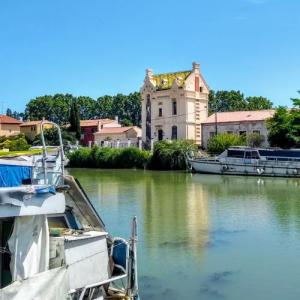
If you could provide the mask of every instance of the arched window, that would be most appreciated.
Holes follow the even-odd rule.
[[[171,136],[172,140],[177,140],[177,126],[172,126],[172,138]]]

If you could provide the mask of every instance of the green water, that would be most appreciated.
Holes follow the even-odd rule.
[[[300,180],[246,177],[191,174],[172,172],[159,172],[120,170],[99,170],[73,169],[68,171],[79,179],[102,217],[109,231],[116,236],[129,236],[131,216],[137,215],[139,227],[139,243],[138,247],[140,291],[141,299],[177,299],[284,300],[300,300]]]

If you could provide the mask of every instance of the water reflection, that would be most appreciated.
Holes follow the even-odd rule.
[[[117,170],[71,170],[72,174],[78,177],[106,223],[110,232],[115,235],[129,236],[129,218],[136,213],[139,221],[139,268],[141,297],[145,300],[160,299],[238,299],[277,300],[281,299],[298,300],[300,296],[298,285],[300,277],[297,267],[300,244],[300,179],[262,178],[230,176],[210,176],[170,172],[153,172]]]
[[[163,173],[159,174],[155,173],[151,176],[147,176],[145,183],[145,198],[143,202],[144,210],[144,215],[146,242],[148,247],[157,249],[157,240],[159,243],[160,247],[174,248],[178,250],[182,248],[205,246],[208,240],[209,222],[209,218],[207,197],[207,193],[201,185],[190,182],[190,178],[180,173]],[[198,250],[197,254],[201,254]]]

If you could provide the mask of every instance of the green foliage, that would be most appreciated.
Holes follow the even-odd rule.
[[[35,120],[42,120],[43,118],[61,125],[67,123],[69,118],[69,108],[71,103],[74,98],[71,94],[57,94],[53,95],[49,95],[41,96],[31,100],[27,103],[25,111],[25,115],[26,119]]]
[[[213,154],[219,154],[221,153],[231,146],[241,146],[246,145],[246,138],[244,135],[240,135],[224,133],[220,133],[210,138],[208,141],[207,149],[208,153]]]
[[[70,124],[69,131],[75,133],[75,138],[76,136],[77,140],[80,140],[81,134],[80,119],[78,107],[77,102],[77,100],[73,99],[73,100],[71,103],[70,115],[69,122]]]
[[[149,169],[158,170],[186,170],[186,152],[191,151],[198,149],[192,141],[177,140],[179,141],[162,141],[155,143],[153,153],[149,161],[148,166]]]
[[[150,152],[141,150],[137,148],[133,147],[120,149],[112,148],[100,148],[95,146],[92,148],[81,148],[75,152],[69,153],[68,157],[70,161],[69,163],[71,167],[78,167],[103,168],[144,168],[150,156]]]
[[[56,146],[59,145],[59,140],[58,133],[56,128],[47,128],[49,129],[44,129],[44,136],[46,145],[52,146]],[[74,144],[76,143],[76,139],[74,135],[64,129],[60,129],[62,130],[62,138],[64,145],[67,145],[69,143]],[[42,145],[41,138],[41,133],[34,138],[34,139],[32,143],[34,146],[41,145]]]
[[[268,138],[270,145],[273,147],[289,148],[294,146],[295,145],[295,141],[291,135],[292,128],[291,127],[291,115],[289,111],[285,108],[283,107],[279,107],[271,119],[267,120]]]
[[[227,91],[222,90],[216,92],[211,89],[209,96],[209,115],[216,111],[221,112],[233,111],[252,110],[256,110],[271,109],[273,105],[271,101],[264,97],[258,96],[254,96],[245,98],[243,94],[239,91],[233,91],[235,90]]]
[[[58,94],[41,96],[30,100],[26,106],[25,115],[25,119],[36,120],[42,120],[44,116],[46,119],[52,121],[61,125],[69,122],[70,114],[69,113],[72,103],[76,102],[78,112],[80,119],[112,118],[119,117],[121,124],[131,124],[140,126],[141,122],[141,98],[140,93],[136,92],[128,95],[118,94],[114,96],[107,96],[99,97],[96,102],[93,98],[84,96],[75,97],[70,94]],[[9,111],[7,112],[10,114],[13,112]]]
[[[30,146],[24,136],[20,134],[20,135],[9,137],[0,137],[0,149],[8,149],[11,151],[22,151],[27,150],[31,147]]]
[[[260,97],[254,96],[250,97],[248,97],[246,98],[247,106],[247,110],[261,110],[272,109],[273,105],[273,103],[268,99],[264,97],[258,96]]]
[[[247,143],[248,146],[253,147],[261,147],[262,144],[265,140],[264,136],[263,136],[258,133],[252,133],[248,134],[246,139]]]

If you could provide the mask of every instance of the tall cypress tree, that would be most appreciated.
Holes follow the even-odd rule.
[[[75,99],[73,99],[71,103],[70,114],[69,120],[70,122],[70,130],[71,132],[75,132],[75,135],[76,139],[80,140],[81,135],[80,120],[79,112],[77,103]]]

